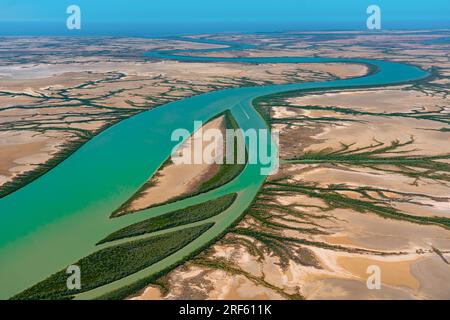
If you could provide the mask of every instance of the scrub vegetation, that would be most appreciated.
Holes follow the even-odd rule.
[[[211,227],[214,223],[207,223],[202,225],[188,228],[179,231],[171,232],[102,249],[80,260],[74,264],[80,267],[82,288],[79,290],[68,290],[67,285],[67,280],[68,276],[66,270],[62,270],[12,298],[13,299],[70,299],[78,293],[85,292],[112,282],[137,272],[169,256],[197,238]]]
[[[231,206],[237,196],[235,193],[212,200],[208,201],[182,209],[174,211],[158,216],[146,220],[126,227],[113,233],[102,240],[97,244],[100,244],[112,241],[129,237],[133,237],[148,233],[184,225],[208,219],[221,213]]]

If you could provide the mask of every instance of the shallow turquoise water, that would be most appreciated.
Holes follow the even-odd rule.
[[[227,211],[213,219],[216,223],[214,227],[183,249],[171,256],[144,270],[106,286],[81,295],[80,298],[91,298],[133,282],[160,270],[183,258],[187,254],[206,243],[227,228],[248,206],[266,178],[260,174],[260,165],[248,165],[238,178],[219,189],[173,204],[116,219],[109,219],[111,212],[133,195],[170,154],[176,143],[170,140],[171,132],[177,128],[193,129],[194,121],[206,121],[222,111],[230,109],[241,128],[266,128],[265,123],[251,105],[252,99],[269,94],[295,90],[325,89],[395,84],[424,78],[428,73],[416,67],[392,62],[360,59],[297,58],[291,57],[259,58],[210,58],[173,56],[181,51],[160,53],[150,53],[149,56],[166,59],[258,63],[300,63],[323,62],[347,62],[368,64],[378,68],[377,72],[369,76],[343,80],[229,89],[204,94],[168,104],[125,120],[99,134],[62,163],[40,178],[14,193],[0,200],[0,298],[4,299],[23,290],[59,270],[98,249],[95,243],[120,227],[178,208],[203,201],[234,191],[239,191],[239,199]]]

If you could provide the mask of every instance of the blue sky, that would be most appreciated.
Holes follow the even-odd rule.
[[[114,34],[120,33],[133,34],[208,32],[231,31],[273,31],[293,29],[365,29],[366,7],[371,4],[380,5],[382,12],[382,27],[386,29],[403,28],[450,27],[450,0],[266,0],[129,0],[123,1],[89,0],[0,0],[0,34],[17,33],[31,34],[65,33],[66,9],[69,4],[79,5],[82,11],[82,31],[87,34],[91,33]]]

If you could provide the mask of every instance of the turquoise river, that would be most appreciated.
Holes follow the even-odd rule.
[[[119,280],[76,296],[77,300],[95,298],[111,291],[145,278],[178,262],[222,233],[244,212],[254,198],[266,177],[260,174],[261,164],[247,165],[241,174],[231,182],[215,190],[179,201],[118,218],[110,219],[111,213],[134,194],[168,157],[177,142],[171,141],[172,130],[184,127],[192,132],[194,121],[207,121],[222,111],[230,110],[242,129],[264,129],[267,125],[251,103],[256,98],[271,94],[295,90],[339,89],[390,85],[419,80],[427,77],[429,73],[411,65],[379,60],[287,57],[235,58],[218,58],[183,55],[183,50],[147,53],[148,59],[173,59],[189,61],[251,63],[319,63],[334,62],[366,64],[372,71],[367,76],[340,80],[235,88],[207,93],[166,104],[124,120],[97,135],[60,164],[41,177],[10,195],[0,199],[0,298],[5,300],[108,244],[96,246],[97,242],[118,229],[136,222],[177,209],[202,202],[232,192],[238,192],[238,197],[232,206],[219,215],[207,220],[215,222],[214,226],[195,240],[177,252],[145,269]],[[244,50],[249,47],[230,44],[227,48],[212,51],[232,50]],[[194,50],[199,52],[212,50]]]

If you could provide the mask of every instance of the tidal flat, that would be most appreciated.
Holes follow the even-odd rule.
[[[280,130],[280,155],[284,161],[279,174],[269,178],[242,221],[207,251],[174,270],[164,277],[164,291],[157,285],[149,287],[158,292],[158,299],[343,299],[449,299],[450,261],[450,231],[449,227],[450,179],[448,163],[450,152],[448,89],[450,65],[442,55],[449,45],[422,46],[422,42],[433,34],[410,35],[406,32],[387,33],[376,37],[359,33],[341,40],[338,33],[323,41],[304,40],[303,35],[293,32],[273,39],[249,35],[238,36],[240,40],[267,41],[275,47],[267,51],[251,50],[246,55],[255,56],[289,55],[298,56],[366,57],[407,62],[436,69],[434,76],[426,81],[404,85],[365,89],[331,90],[320,92],[294,92],[261,99],[255,103],[273,129]],[[366,285],[368,266],[377,265],[381,271],[382,290],[369,290]],[[436,223],[429,223],[420,218],[436,218]],[[410,160],[414,158],[423,159],[421,163]],[[145,292],[133,299],[145,298]],[[211,52],[209,56],[223,56]],[[382,213],[391,212],[391,217]]]
[[[287,33],[273,37],[264,34],[200,35],[191,38],[235,40],[254,44],[251,49],[220,51],[222,46],[179,40],[163,41],[156,39],[101,39],[102,51],[98,52],[100,39],[80,39],[79,51],[73,52],[64,46],[63,39],[48,38],[34,41],[18,38],[2,43],[3,49],[14,53],[14,46],[32,45],[32,52],[24,65],[9,54],[2,57],[6,62],[0,69],[1,123],[2,145],[9,155],[1,160],[2,195],[6,196],[45,174],[84,144],[114,124],[148,110],[156,110],[163,104],[219,89],[314,81],[331,81],[365,76],[371,69],[361,63],[253,63],[197,61],[193,62],[145,58],[142,53],[153,50],[216,48],[217,52],[189,53],[193,55],[229,57],[308,56],[371,58],[411,63],[426,69],[433,67],[431,77],[403,85],[358,89],[349,88],[309,92],[295,91],[263,97],[252,102],[271,128],[280,130],[281,171],[269,177],[244,215],[224,233],[210,241],[209,248],[184,256],[180,263],[135,286],[126,288],[116,295],[105,297],[178,299],[182,298],[243,299],[450,298],[442,283],[448,283],[450,243],[448,208],[450,195],[449,157],[448,61],[441,57],[449,45],[432,43],[425,48],[423,42],[440,36],[431,32],[420,35],[394,32],[374,37],[366,34],[336,35],[324,39],[313,34]],[[201,184],[187,177],[185,189],[176,191],[180,173],[168,165],[147,180],[160,179],[142,194],[156,198],[136,197],[131,209],[139,220],[146,211],[158,213],[158,204],[186,207],[191,198],[190,192]],[[377,264],[386,277],[381,291],[369,291],[366,286],[366,267]],[[150,191],[158,186],[174,192],[163,199]],[[23,293],[41,298],[39,284]],[[220,167],[201,169],[207,177],[221,171]],[[196,239],[190,235],[180,240],[183,246]],[[47,43],[57,48],[54,56],[48,53]],[[143,257],[141,267],[148,266],[150,262]],[[103,279],[91,287],[108,283]],[[200,223],[188,226],[201,229]],[[226,209],[218,220],[226,218]],[[218,129],[224,124],[212,123]]]

